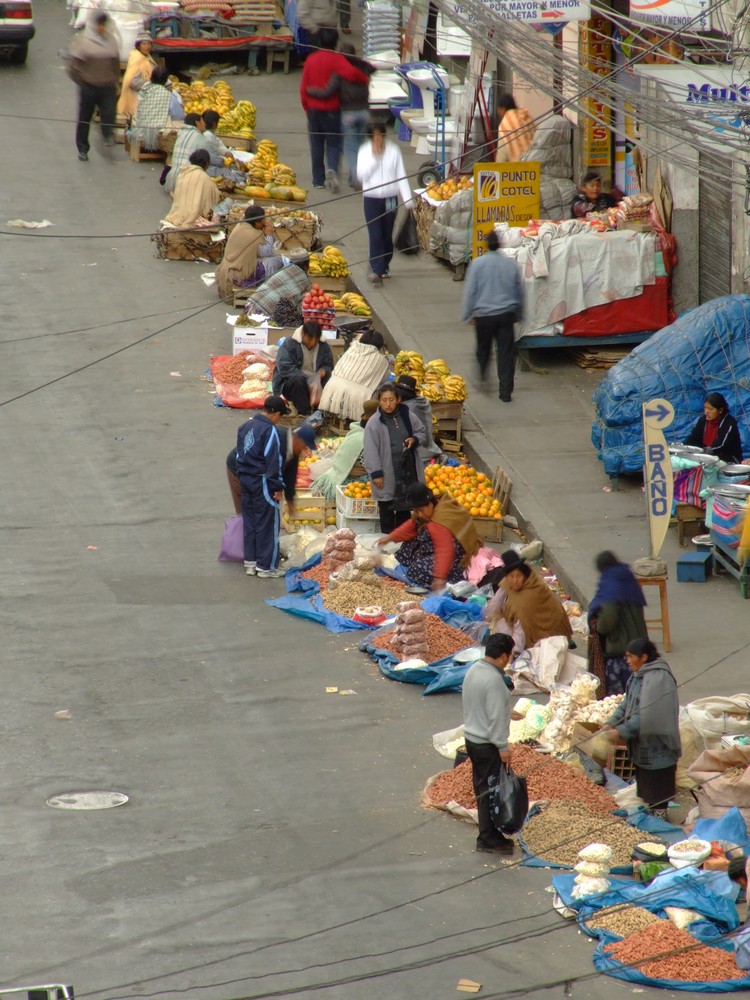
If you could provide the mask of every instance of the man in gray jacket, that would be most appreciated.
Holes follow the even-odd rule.
[[[501,765],[510,765],[511,758],[508,743],[509,728],[511,717],[510,693],[502,673],[510,661],[514,645],[512,637],[500,633],[489,636],[485,649],[485,656],[470,667],[463,681],[462,692],[466,750],[472,763],[474,792],[477,800],[479,833],[476,842],[476,851],[509,855],[513,853],[514,843],[495,829],[491,819],[489,799],[490,778],[498,776]]]

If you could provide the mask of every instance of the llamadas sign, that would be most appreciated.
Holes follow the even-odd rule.
[[[498,223],[506,223],[511,226],[526,226],[531,219],[538,218],[540,213],[540,184],[541,168],[539,162],[518,162],[514,163],[477,163],[474,168],[473,223],[473,256],[478,257],[486,251],[485,237]]]

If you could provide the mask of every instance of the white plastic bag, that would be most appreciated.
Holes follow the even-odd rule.
[[[730,697],[712,696],[691,702],[685,708],[685,715],[703,741],[704,749],[714,749],[718,747],[723,735],[750,735],[750,694],[740,693]]]
[[[438,753],[451,760],[455,759],[457,747],[464,743],[464,727],[462,723],[459,727],[434,734],[432,738],[433,746]]]

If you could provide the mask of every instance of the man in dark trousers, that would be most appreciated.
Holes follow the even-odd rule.
[[[509,765],[511,760],[508,739],[511,716],[510,691],[505,681],[503,671],[510,661],[514,643],[512,637],[500,633],[489,636],[486,644],[484,657],[470,667],[464,679],[462,693],[466,750],[472,764],[473,786],[477,801],[479,833],[476,842],[476,851],[509,855],[513,853],[515,843],[496,830],[491,820],[489,798],[489,779],[498,776],[501,765]]]
[[[311,397],[311,385],[319,378],[321,388],[330,377],[333,370],[333,359],[330,347],[322,338],[321,326],[315,321],[307,321],[290,337],[286,337],[280,345],[277,354],[272,383],[274,393],[281,395],[294,405],[299,415],[309,415],[312,410],[312,400],[316,406],[321,396]]]
[[[244,544],[244,567],[247,575],[265,578],[282,576],[282,572],[278,569],[279,548],[280,504],[284,489],[283,468],[284,457],[280,435],[276,427],[282,416],[290,412],[286,403],[280,396],[268,396],[264,402],[263,409],[252,418],[241,425],[237,435],[237,471],[240,481]]]
[[[511,401],[514,384],[515,359],[514,324],[523,318],[523,294],[519,269],[515,261],[499,253],[499,238],[494,230],[487,235],[487,252],[470,263],[467,271],[463,301],[462,320],[473,324],[476,331],[476,354],[480,376],[484,380],[491,355],[493,340],[496,347],[496,360],[500,399],[505,402]]]

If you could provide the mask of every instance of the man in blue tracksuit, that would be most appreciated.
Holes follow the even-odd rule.
[[[286,403],[280,396],[268,396],[258,414],[239,427],[237,438],[237,470],[240,480],[244,538],[244,562],[246,575],[264,578],[282,576],[278,566],[279,550],[280,506],[284,488],[283,469],[284,457],[280,437],[275,425],[279,423],[281,416],[290,412]]]

